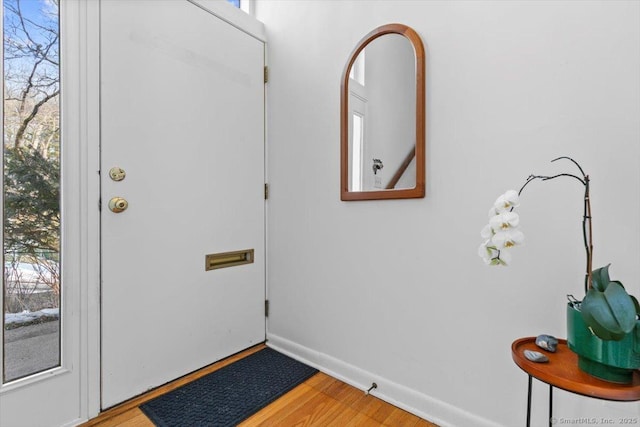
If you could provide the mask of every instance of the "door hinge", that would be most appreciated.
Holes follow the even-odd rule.
[[[265,317],[269,317],[269,300],[265,300]]]
[[[264,66],[264,83],[268,83],[269,77],[269,70],[267,66]]]
[[[267,200],[269,196],[269,185],[270,184],[266,183],[264,185],[264,199]]]
[[[100,213],[102,209],[102,200],[103,199],[99,198],[98,203],[98,209]]]

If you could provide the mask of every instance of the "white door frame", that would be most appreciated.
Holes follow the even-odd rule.
[[[82,218],[85,222],[81,228],[85,237],[81,250],[80,266],[85,274],[81,277],[87,282],[86,293],[82,299],[82,307],[86,317],[81,317],[81,329],[86,350],[85,369],[85,377],[81,384],[85,391],[85,401],[81,403],[81,415],[83,422],[100,414],[100,259],[100,77],[100,9],[99,0],[72,0],[80,3],[81,17],[80,34],[80,63],[81,77],[80,81],[82,98],[81,137],[87,142],[83,146],[85,151],[80,163],[84,202],[80,204],[84,209]]]
[[[99,411],[99,278],[100,259],[99,248],[99,213],[97,208],[99,199],[99,108],[98,52],[96,48],[99,44],[99,3],[95,0],[63,0],[60,5],[61,39],[61,84],[62,90],[61,121],[63,141],[61,164],[64,169],[62,177],[62,225],[63,281],[72,284],[63,291],[61,305],[61,366],[0,386],[0,393],[5,401],[15,402],[18,396],[51,388],[57,378],[74,375],[78,400],[70,404],[69,412],[61,422],[65,425],[76,425]],[[21,421],[29,425],[28,415],[24,415]]]

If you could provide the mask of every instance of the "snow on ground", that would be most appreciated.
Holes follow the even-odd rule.
[[[59,308],[50,308],[44,309],[34,312],[24,311],[20,313],[5,313],[5,325],[12,325],[16,327],[22,324],[28,324],[33,323],[39,320],[44,320],[44,318],[50,319],[55,318],[59,318]]]

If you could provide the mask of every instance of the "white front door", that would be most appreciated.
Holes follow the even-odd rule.
[[[106,408],[265,340],[264,117],[264,43],[187,0],[139,1],[102,1],[101,6],[101,79],[102,317],[101,321],[102,407]],[[253,263],[205,271],[205,255],[253,249]],[[108,202],[116,196],[127,200],[129,206],[120,213],[111,212]],[[111,168],[119,168],[126,174],[120,182],[109,177]]]

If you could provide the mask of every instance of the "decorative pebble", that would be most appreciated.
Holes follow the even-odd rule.
[[[557,348],[558,342],[557,338],[550,335],[539,335],[536,339],[535,343],[539,347],[543,349],[551,352],[555,352]]]
[[[528,350],[524,350],[524,356],[529,360],[538,363],[542,363],[547,362],[550,360],[545,355],[539,352],[535,351]]]

